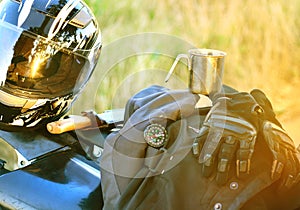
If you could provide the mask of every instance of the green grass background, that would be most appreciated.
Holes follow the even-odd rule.
[[[294,138],[300,138],[297,129],[300,125],[300,32],[300,0],[260,0],[256,1],[250,0],[228,0],[224,1],[210,0],[187,0],[183,1],[167,0],[162,1],[158,0],[125,0],[121,1],[113,0],[87,0],[86,2],[94,12],[99,22],[102,31],[104,48],[110,44],[123,37],[144,32],[152,32],[166,34],[178,37],[200,48],[210,48],[222,50],[228,53],[225,62],[224,83],[243,91],[249,91],[254,88],[260,88],[268,95],[272,102],[277,115]],[[95,101],[95,110],[100,112],[106,109],[121,107],[134,92],[157,80],[153,78],[150,82],[138,82],[134,79],[124,87],[119,84],[133,72],[138,72],[147,68],[156,68],[168,71],[174,59],[162,57],[157,59],[151,54],[128,59],[113,66],[114,70],[103,79],[101,79],[101,84],[97,86],[97,95]],[[185,80],[187,76],[184,72],[177,75]],[[96,71],[100,71],[101,66],[97,66]],[[123,89],[118,93],[114,90]]]

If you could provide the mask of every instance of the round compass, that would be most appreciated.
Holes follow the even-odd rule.
[[[151,125],[147,126],[144,132],[144,138],[147,143],[151,146],[157,148],[164,146],[165,143],[167,139],[168,138],[166,129],[162,126],[159,124],[149,124]]]

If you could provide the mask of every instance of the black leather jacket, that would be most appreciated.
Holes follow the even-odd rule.
[[[192,152],[192,146],[199,133],[195,131],[200,129],[208,111],[207,109],[194,109],[199,97],[186,90],[170,90],[157,86],[153,86],[140,92],[129,101],[126,108],[125,123],[122,129],[109,135],[104,146],[104,151],[101,161],[101,170],[104,201],[104,209],[191,209],[295,209],[300,207],[300,187],[299,183],[291,188],[282,190],[280,187],[281,177],[272,178],[270,172],[272,167],[273,157],[265,141],[258,137],[255,146],[250,173],[244,176],[236,177],[235,167],[231,167],[227,182],[221,185],[216,182],[216,175],[215,171],[208,177],[203,176],[203,164],[199,162]],[[147,127],[152,124],[161,124],[168,132],[168,141],[160,148],[154,148],[146,143],[144,133]]]

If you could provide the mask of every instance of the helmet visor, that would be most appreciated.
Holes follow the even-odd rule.
[[[49,40],[41,36],[37,36],[32,33],[12,25],[6,22],[0,21],[0,89],[8,92],[12,92],[16,95],[32,98],[50,98],[78,93],[88,80],[92,72],[98,57],[100,49],[100,44],[89,50],[80,50],[67,48],[71,43],[60,43]]]

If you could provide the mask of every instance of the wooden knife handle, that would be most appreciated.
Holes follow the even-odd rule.
[[[70,115],[69,118],[63,119],[53,122],[47,124],[47,130],[52,134],[60,134],[65,132],[72,131],[78,129],[82,129],[91,126],[92,122],[91,122],[90,118],[89,118],[85,116]]]

